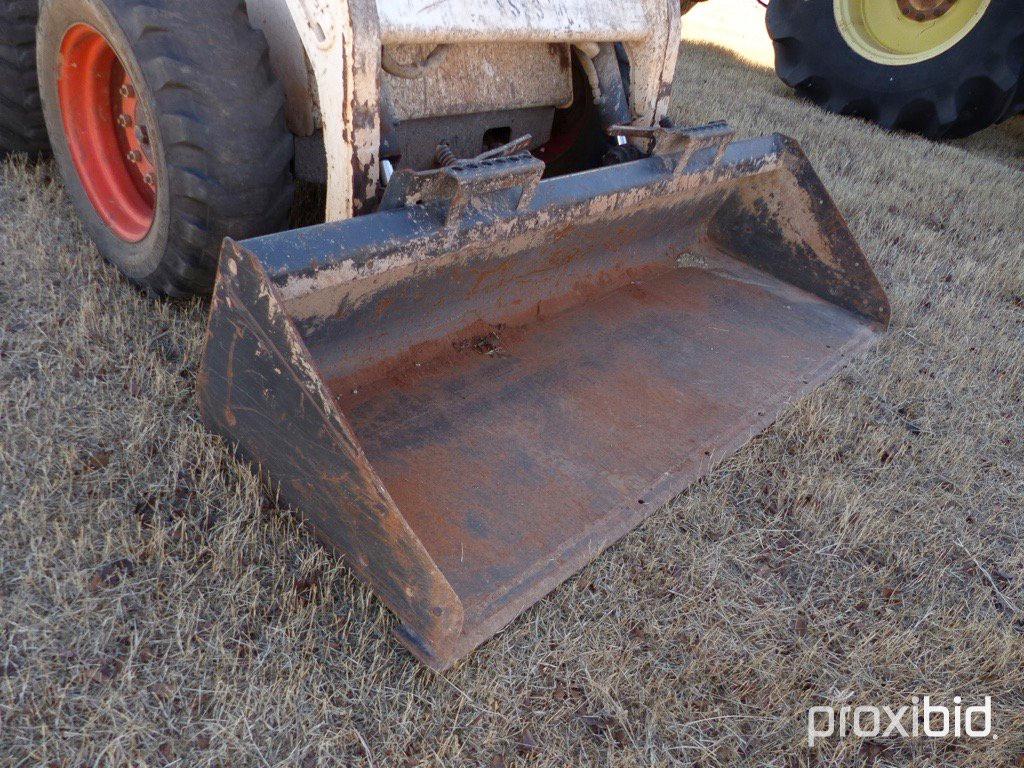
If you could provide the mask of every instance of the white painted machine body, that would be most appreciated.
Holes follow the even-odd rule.
[[[654,126],[668,107],[679,41],[680,9],[678,0],[247,0],[250,21],[267,35],[274,72],[284,87],[289,128],[300,138],[322,131],[327,173],[326,220],[342,220],[362,211],[380,190],[381,84],[386,83],[398,117],[410,119],[539,106],[562,106],[573,97],[569,47],[606,42],[621,43],[630,60],[630,108],[635,126]],[[441,64],[416,80],[403,80],[381,70],[382,50],[403,61],[422,59],[440,44],[451,49]]]

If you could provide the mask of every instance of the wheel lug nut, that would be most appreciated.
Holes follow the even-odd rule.
[[[119,89],[119,93],[121,97],[126,98],[130,98],[136,94],[132,86],[127,84],[123,84]]]
[[[132,117],[127,114],[120,114],[117,119],[117,123],[120,127],[125,128],[129,127],[133,124]]]
[[[133,163],[137,163],[141,160],[142,154],[137,150],[130,150],[126,156],[129,161]]]

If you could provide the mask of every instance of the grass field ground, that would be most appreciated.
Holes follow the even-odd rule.
[[[1024,173],[1024,128],[1019,120],[956,144],[937,144],[827,115],[795,100],[770,74],[723,49],[692,43],[683,47],[676,92],[676,119],[691,122],[727,116],[741,135],[780,130],[800,139],[892,297],[894,325],[882,343],[573,579],[448,673],[436,676],[414,663],[389,635],[392,619],[375,598],[262,491],[253,474],[199,425],[193,393],[205,304],[152,302],[128,286],[88,243],[49,164],[0,164],[0,761],[2,765],[348,766],[479,765],[1024,766]],[[925,692],[942,699],[992,696],[997,740],[826,740],[809,753],[803,723],[808,706],[840,702],[900,705]]]

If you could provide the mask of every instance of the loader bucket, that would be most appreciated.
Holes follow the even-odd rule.
[[[228,437],[397,615],[399,639],[423,662],[439,670],[468,653],[775,419],[781,411],[878,338],[888,321],[887,298],[821,183],[794,141],[781,136],[731,142],[721,131],[653,131],[654,154],[631,163],[540,181],[541,164],[527,154],[465,163],[441,171],[396,175],[377,213],[223,246],[198,390],[204,419],[211,429]]]

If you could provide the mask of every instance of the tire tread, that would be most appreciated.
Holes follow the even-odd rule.
[[[293,192],[293,139],[285,123],[283,90],[273,75],[263,33],[251,28],[242,0],[44,0],[45,2],[104,5],[122,31],[152,99],[164,159],[169,217],[165,247],[151,273],[131,278],[152,293],[173,297],[208,294],[212,289],[223,238],[243,239],[287,228]],[[107,254],[116,264],[117,254]]]
[[[997,42],[980,55],[972,57],[969,66],[948,68],[956,77],[938,87],[932,87],[917,93],[871,93],[861,89],[857,71],[839,72],[840,67],[825,67],[823,61],[835,52],[815,37],[814,30],[819,29],[817,14],[832,13],[832,1],[806,2],[802,0],[772,0],[767,15],[768,30],[775,48],[776,71],[780,79],[802,96],[830,111],[842,114],[852,112],[870,115],[877,124],[889,130],[906,130],[934,139],[954,138],[970,134],[1014,115],[1024,107],[1024,10],[1004,4]]]
[[[35,45],[35,31],[39,7],[35,0],[16,0],[12,2],[0,3],[0,158],[15,152],[22,152],[34,157],[44,155],[49,150],[36,74]]]

